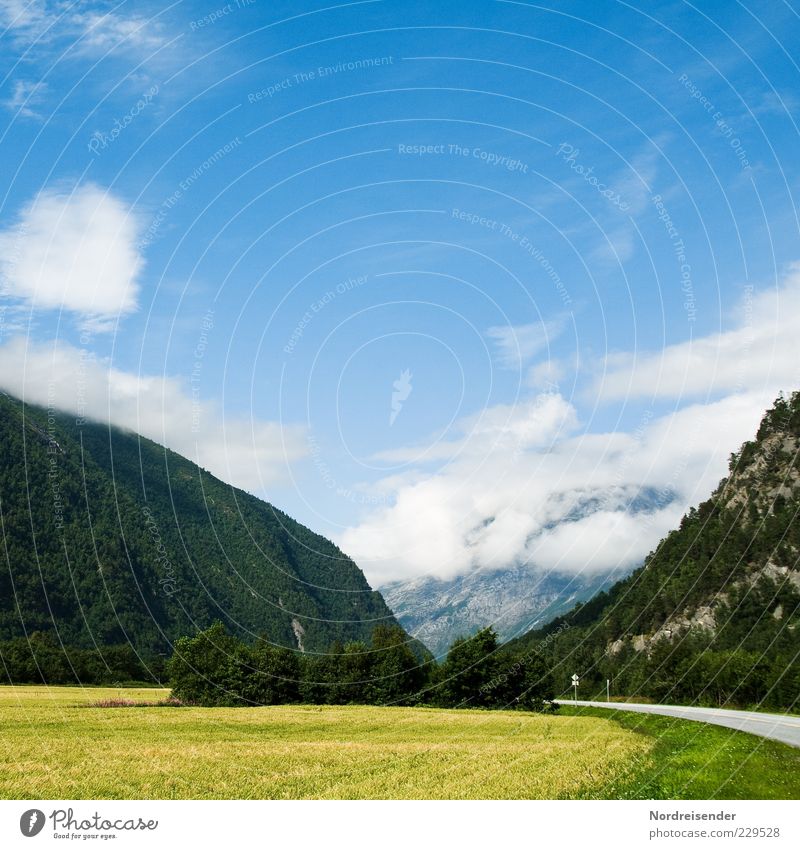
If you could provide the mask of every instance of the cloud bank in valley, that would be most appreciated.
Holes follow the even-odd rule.
[[[658,415],[648,408],[630,432],[581,433],[574,405],[557,393],[541,394],[534,401],[495,407],[461,421],[462,439],[423,450],[420,446],[381,453],[382,459],[408,463],[419,458],[442,461],[440,468],[421,478],[419,466],[383,482],[391,505],[376,510],[340,535],[339,544],[358,561],[374,585],[426,575],[447,578],[478,568],[490,570],[521,562],[564,573],[597,572],[638,564],[689,507],[706,498],[726,472],[729,453],[754,434],[763,411],[782,389],[789,391],[800,384],[794,341],[800,306],[800,267],[792,266],[779,287],[758,293],[747,290],[730,329],[652,352],[610,355],[590,394],[601,402],[633,398],[651,400],[653,407],[674,399],[677,411]],[[631,511],[630,505],[645,496],[650,502],[644,512]]]

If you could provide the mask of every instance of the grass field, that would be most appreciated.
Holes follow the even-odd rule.
[[[743,735],[715,729],[686,722],[620,714],[620,721],[598,711],[554,717],[522,713],[364,707],[175,708],[171,707],[95,708],[89,702],[117,697],[157,702],[167,691],[28,687],[0,687],[0,798],[108,799],[121,798],[622,798],[708,797],[739,766],[739,780],[720,795],[726,798],[759,798],[758,792],[797,797],[800,781],[800,752]],[[694,775],[710,762],[711,787]]]

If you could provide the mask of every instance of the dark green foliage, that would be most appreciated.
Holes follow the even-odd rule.
[[[248,647],[236,638],[226,633],[225,625],[217,621],[211,627],[192,638],[182,637],[175,643],[175,651],[167,666],[173,697],[184,703],[211,706],[228,706],[246,703],[243,695],[246,683],[252,672]]]
[[[529,710],[537,710],[552,709],[555,689],[550,669],[543,655],[533,652],[523,657],[514,657],[504,654],[497,657],[498,668],[497,687],[494,706],[517,705]]]
[[[523,708],[531,710],[552,709],[553,685],[548,666],[543,656],[532,651],[528,656],[512,656],[498,651],[499,646],[496,632],[490,627],[480,631],[468,639],[463,638],[455,641],[441,667],[437,669],[433,697],[436,704],[446,707]]]
[[[612,679],[612,693],[670,702],[794,707],[800,698],[800,589],[788,576],[797,575],[800,540],[798,489],[793,485],[800,471],[800,392],[787,399],[781,397],[765,415],[756,439],[731,456],[730,473],[709,499],[685,515],[678,529],[667,535],[639,569],[587,603],[503,648],[512,657],[542,646],[557,678],[557,691],[567,692],[571,673],[582,675],[581,694],[585,697],[605,696],[605,680]],[[698,627],[684,617],[702,607],[713,609],[714,628]],[[667,624],[671,633],[648,642],[646,650],[636,651],[632,645],[634,635],[652,636]],[[676,628],[675,621],[683,617],[684,625]]]
[[[343,646],[336,642],[326,654],[305,656],[261,642],[249,647],[228,633],[220,621],[195,637],[179,639],[168,669],[174,697],[183,703],[208,706],[229,705],[260,705],[305,702],[321,704],[434,704],[448,707],[523,708],[531,710],[551,709],[553,696],[550,675],[543,658],[537,655],[520,664],[497,654],[497,635],[487,628],[468,640],[457,640],[440,670],[430,660],[420,663],[409,647],[408,638],[400,628],[376,627],[370,647],[356,641]]]
[[[368,702],[376,704],[410,704],[416,701],[427,677],[427,671],[417,658],[411,649],[406,635],[401,629],[382,625],[373,630],[372,643],[371,679],[367,692]]]
[[[497,700],[497,693],[501,691],[495,684],[501,673],[496,656],[498,641],[495,631],[491,628],[485,628],[469,638],[459,638],[452,645],[439,673],[439,683],[436,689],[437,701],[444,706],[453,707],[488,706]]]
[[[370,646],[357,642],[346,645],[334,644],[326,654],[303,658],[304,680],[301,686],[302,700],[314,703],[345,704],[365,703],[376,704],[411,704],[420,702],[432,661],[427,658],[420,660],[412,649],[414,645],[401,628],[381,625],[374,629]]]
[[[243,698],[247,703],[260,704],[284,704],[300,702],[301,665],[297,652],[281,647],[275,647],[262,638],[250,651],[246,685],[242,689]]]
[[[85,649],[127,643],[143,656],[169,655],[176,638],[205,628],[218,619],[247,643],[263,632],[273,644],[297,650],[299,633],[306,651],[324,651],[334,642],[367,641],[376,622],[397,625],[379,593],[372,591],[357,565],[333,544],[268,504],[219,480],[190,461],[140,436],[25,405],[0,393],[0,640],[10,640],[37,631],[54,633],[60,643]]]
[[[54,684],[117,685],[132,682],[159,682],[166,679],[164,659],[160,657],[139,657],[130,645],[110,646],[93,649],[85,649],[60,646],[51,633],[34,632],[27,638],[19,638],[0,643],[0,683],[41,683]]]

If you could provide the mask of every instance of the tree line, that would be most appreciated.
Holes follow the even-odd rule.
[[[165,680],[167,658],[156,655],[143,657],[129,644],[112,645],[90,649],[61,645],[51,632],[35,631],[28,636],[0,642],[0,682],[13,684],[86,685],[121,685],[133,683],[151,683]]]
[[[421,661],[410,648],[407,635],[397,626],[377,626],[370,642],[335,643],[327,653],[312,655],[277,646],[262,638],[250,646],[229,633],[219,621],[194,637],[179,639],[166,669],[174,697],[183,703],[207,706],[228,706],[306,703],[319,704],[432,705],[442,707],[553,710],[553,681],[543,657],[534,656],[522,663],[498,652],[498,634],[490,627],[470,637],[456,640],[441,664],[429,658]]]
[[[399,626],[376,626],[369,644],[359,641],[333,644],[327,653],[306,653],[274,645],[264,636],[250,645],[228,632],[223,623],[217,622],[195,636],[177,639],[172,657],[140,657],[129,644],[93,650],[61,646],[50,633],[36,632],[30,636],[0,643],[0,672],[7,683],[114,685],[153,683],[171,686],[173,696],[184,704],[207,706],[234,706],[288,704],[325,704],[424,705],[465,708],[553,710],[554,681],[544,656],[532,653],[521,659],[500,652],[497,634],[492,628],[483,629],[472,637],[455,640],[443,662],[415,654],[405,633]]]

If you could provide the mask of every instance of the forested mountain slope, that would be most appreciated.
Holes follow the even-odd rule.
[[[614,692],[678,701],[794,704],[800,695],[800,562],[800,392],[781,399],[765,414],[755,438],[730,458],[730,472],[709,499],[693,509],[633,574],[566,615],[506,646],[509,652],[543,652],[553,660],[564,689],[573,671],[584,677],[586,696],[593,688],[604,692],[606,678],[612,679]]]
[[[139,436],[27,405],[0,394],[0,641],[45,630],[67,645],[86,647],[129,643],[143,653],[166,653],[176,637],[191,634],[220,618],[235,635],[247,640],[264,633],[276,644],[311,651],[325,651],[333,641],[368,640],[376,624],[397,624],[380,594],[372,591],[357,565],[328,540],[310,531],[267,503],[218,480],[182,456]]]

